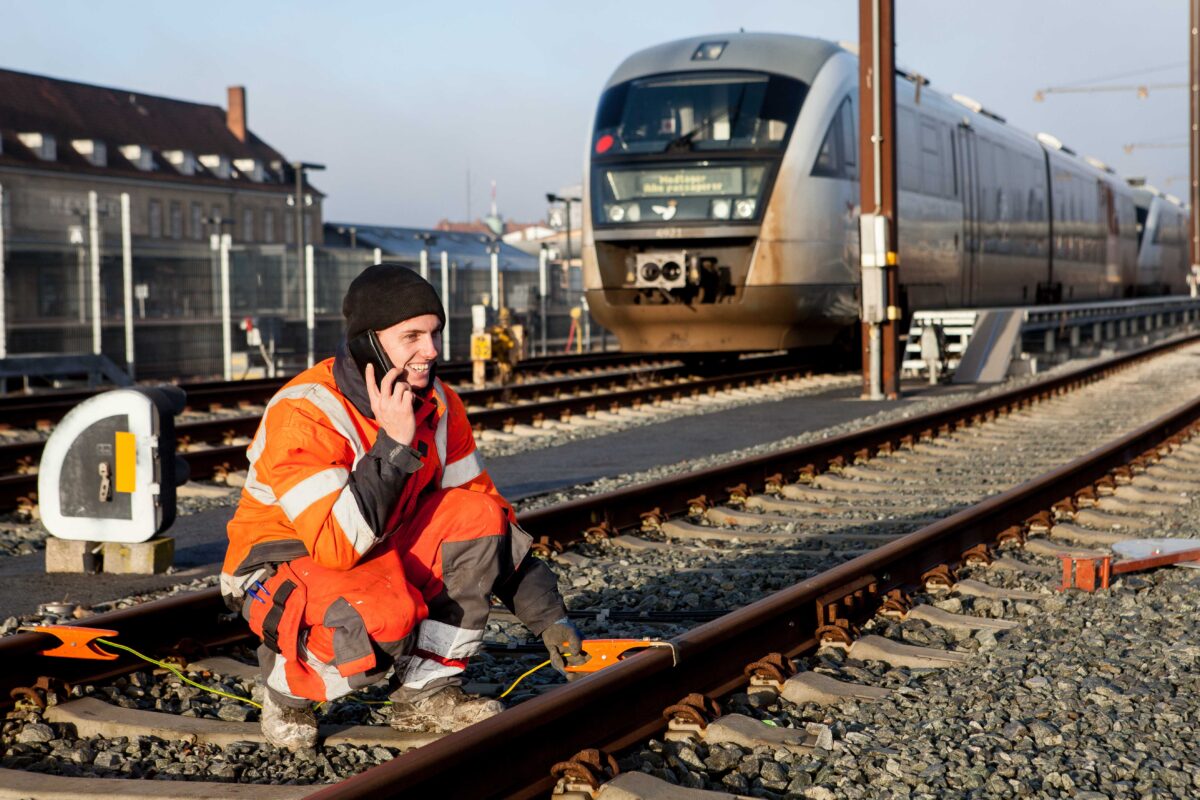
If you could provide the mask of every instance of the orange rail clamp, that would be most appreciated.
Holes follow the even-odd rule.
[[[636,651],[657,647],[670,647],[674,653],[674,648],[670,643],[643,639],[587,639],[582,642],[582,650],[592,658],[582,665],[568,665],[564,668],[569,672],[578,673],[589,673],[598,671],[614,664]]]
[[[1060,589],[1077,588],[1090,592],[1109,588],[1111,581],[1114,576],[1185,562],[1200,560],[1200,548],[1163,553],[1156,550],[1151,556],[1114,562],[1111,556],[1089,556],[1066,554],[1060,556],[1063,567],[1063,582]]]
[[[1060,556],[1063,568],[1063,580],[1060,590],[1076,588],[1093,593],[1097,588],[1108,589],[1112,573],[1112,561],[1110,556],[1095,556],[1071,554],[1064,554]]]
[[[47,656],[99,660],[114,660],[118,658],[117,654],[100,649],[94,640],[103,637],[115,637],[119,633],[113,630],[73,626],[48,625],[26,627],[21,630],[48,634],[58,638],[61,644],[56,647],[41,651],[40,655]]]

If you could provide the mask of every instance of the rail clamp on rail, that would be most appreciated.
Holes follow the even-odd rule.
[[[39,626],[21,627],[21,631],[47,634],[58,638],[60,642],[58,646],[40,651],[40,655],[45,656],[97,660],[114,660],[118,658],[116,654],[100,649],[96,640],[102,637],[115,637],[119,633],[114,630],[73,626],[45,625]]]
[[[584,639],[582,643],[582,649],[587,655],[591,656],[590,660],[580,665],[568,665],[564,668],[571,673],[589,673],[598,671],[642,650],[659,647],[672,649],[673,663],[677,664],[678,660],[674,645],[670,642],[640,639]]]
[[[1124,559],[1114,562],[1112,556],[1089,556],[1073,554],[1060,555],[1063,567],[1063,581],[1061,589],[1076,588],[1089,592],[1109,588],[1113,576],[1176,564],[1200,567],[1200,540],[1190,539],[1135,539],[1116,543],[1113,547],[1114,553]]]

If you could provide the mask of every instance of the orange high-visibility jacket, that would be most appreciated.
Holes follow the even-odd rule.
[[[238,509],[228,526],[229,545],[221,577],[222,594],[237,602],[265,567],[308,554],[323,567],[349,570],[414,511],[424,489],[459,487],[492,495],[514,523],[516,517],[484,469],[462,401],[454,391],[437,380],[417,411],[417,431],[411,446],[400,445],[382,432],[377,422],[358,409],[370,407],[362,378],[344,354],[321,362],[296,376],[271,399],[247,455],[250,464]]]

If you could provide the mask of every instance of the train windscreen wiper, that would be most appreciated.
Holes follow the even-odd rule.
[[[702,120],[699,124],[689,131],[670,141],[665,147],[663,152],[677,152],[685,149],[690,151],[692,147],[692,141],[697,135],[710,126],[716,120],[710,116]],[[740,88],[737,99],[733,107],[732,113],[727,116],[730,132],[734,130],[739,120],[746,92],[747,84],[743,83]]]

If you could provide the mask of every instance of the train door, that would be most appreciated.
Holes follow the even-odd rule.
[[[960,257],[961,291],[960,304],[964,307],[971,307],[976,300],[979,277],[979,204],[977,158],[978,140],[969,125],[959,124],[958,129],[959,178],[963,212]]]

